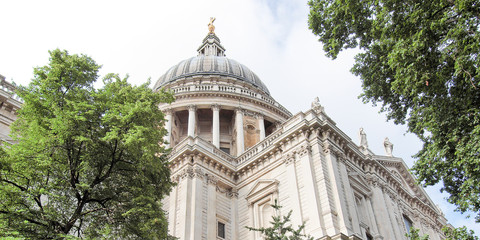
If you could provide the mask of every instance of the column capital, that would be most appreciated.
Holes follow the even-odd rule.
[[[290,153],[286,155],[284,159],[285,166],[286,165],[290,165],[290,164],[295,162],[296,161],[296,157],[295,154],[291,153]]]
[[[171,108],[167,108],[161,111],[163,112],[163,113],[167,115],[169,115],[173,114],[173,109]]]
[[[208,175],[207,178],[207,182],[208,184],[216,186],[217,184],[218,178],[214,176]]]
[[[240,107],[236,107],[235,110],[236,115],[237,113],[241,113],[243,115],[245,110],[244,109]]]
[[[196,111],[197,107],[198,106],[191,104],[193,105],[188,105],[187,108],[189,111]]]
[[[221,108],[222,107],[218,104],[212,104],[211,107],[212,111],[219,111]]]
[[[264,115],[260,113],[254,113],[254,117],[257,119],[264,119]]]
[[[231,189],[233,190],[229,191],[227,195],[229,196],[227,197],[234,198],[238,198],[238,191],[235,190],[235,189]]]

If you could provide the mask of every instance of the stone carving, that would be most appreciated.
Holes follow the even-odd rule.
[[[359,132],[360,140],[360,147],[362,147],[362,148],[366,149],[368,148],[368,144],[367,140],[366,133],[365,133],[363,128],[360,128]]]
[[[244,109],[240,107],[236,107],[234,110],[237,115],[239,113],[243,115],[245,114],[245,110]]]
[[[219,111],[221,108],[219,104],[212,104],[211,107],[212,111]]]
[[[299,157],[303,157],[306,154],[311,152],[311,146],[306,145],[308,146],[303,145],[298,151]]]
[[[394,146],[389,140],[387,136],[384,141],[384,145],[386,154],[388,156],[393,156],[392,151],[393,153],[393,146]]]
[[[164,114],[169,115],[171,115],[173,113],[173,109],[172,108],[168,108],[163,110]]]
[[[207,175],[207,183],[213,185],[217,185],[217,181],[218,181],[217,177],[209,175]]]
[[[287,154],[284,160],[284,162],[286,165],[290,165],[290,164],[295,162],[295,155],[291,153]]]
[[[227,192],[227,196],[231,198],[238,198],[238,191],[235,189],[231,189],[231,190]]]
[[[196,111],[197,108],[196,105],[188,105],[187,108],[189,111]]]
[[[322,112],[324,112],[324,107],[322,106],[321,105],[319,101],[319,97],[315,97],[314,101],[312,102],[311,107],[314,112],[318,114]]]
[[[194,172],[192,176],[200,179],[204,179],[203,178],[205,175],[201,168],[197,167],[195,167],[194,170]]]
[[[180,174],[180,179],[183,179],[188,177],[189,178],[193,178],[195,175],[193,167],[189,166],[187,168],[183,169],[181,173]]]
[[[208,24],[209,33],[214,34],[215,26],[214,27],[213,22],[217,19],[213,17],[212,18],[211,16],[210,21]]]

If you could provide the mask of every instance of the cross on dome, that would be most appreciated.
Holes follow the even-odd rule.
[[[213,22],[217,19],[213,17],[211,17],[208,26],[209,32],[207,36],[203,39],[201,46],[197,49],[198,55],[199,56],[225,56],[225,48],[220,44],[220,40],[216,35],[214,32],[215,28],[213,24]]]

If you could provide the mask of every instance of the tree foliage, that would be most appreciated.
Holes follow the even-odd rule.
[[[245,227],[251,231],[256,231],[262,233],[265,240],[313,240],[313,237],[307,236],[302,233],[305,227],[304,224],[301,225],[295,230],[290,223],[290,218],[292,213],[292,209],[285,217],[280,214],[280,208],[283,206],[278,205],[277,200],[275,200],[275,204],[271,205],[275,212],[275,216],[272,216],[271,226],[267,227],[256,228],[250,227]]]
[[[449,193],[448,201],[454,204],[463,212],[470,210],[477,213],[476,221],[480,221],[480,151],[480,53],[480,3],[476,0],[425,0],[421,1],[405,0],[310,0],[309,26],[323,44],[327,56],[335,59],[341,50],[358,47],[363,51],[356,56],[352,72],[361,78],[363,90],[362,99],[375,105],[380,103],[388,118],[399,124],[407,123],[409,131],[417,135],[424,143],[423,148],[415,155],[417,159],[412,170],[420,182],[426,185],[432,185],[443,181],[444,186],[441,190]]]
[[[457,228],[453,228],[446,226],[442,228],[442,231],[445,237],[445,240],[479,240],[479,239],[474,233],[472,230],[467,230],[466,227]],[[411,227],[410,232],[407,236],[410,240],[430,240],[429,235],[426,235],[420,236],[419,231],[419,229],[412,228]]]
[[[70,55],[65,51],[55,50],[50,52],[50,61],[47,66],[35,68],[33,81],[26,87],[21,87],[18,92],[24,103],[18,113],[18,119],[12,127],[12,134],[18,143],[10,146],[3,145],[0,161],[0,225],[2,229],[0,236],[20,236],[27,239],[55,239],[76,237],[94,239],[167,239],[167,222],[160,201],[171,190],[172,184],[164,149],[160,144],[167,131],[162,128],[164,117],[157,105],[162,102],[170,102],[174,99],[168,92],[154,93],[147,85],[133,86],[114,74],[108,74],[103,80],[104,86],[96,90],[93,86],[98,77],[99,65],[86,55]]]

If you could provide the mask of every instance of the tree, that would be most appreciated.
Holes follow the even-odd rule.
[[[476,236],[475,236],[473,231],[471,229],[470,231],[465,228],[467,227],[457,228],[453,228],[446,226],[441,229],[442,230],[446,238],[444,239],[449,240],[476,240],[480,239]],[[407,236],[410,240],[428,240],[430,239],[428,235],[420,236],[419,231],[419,229],[412,228],[411,227],[410,232]]]
[[[33,81],[26,87],[20,87],[18,93],[24,102],[18,113],[18,120],[12,125],[12,134],[18,143],[9,146],[4,143],[0,160],[0,223],[2,229],[0,236],[7,236],[11,233],[27,239],[55,239],[75,237],[93,239],[167,239],[167,220],[160,201],[173,187],[164,148],[161,144],[166,131],[162,126],[165,118],[157,105],[162,102],[172,102],[173,96],[165,92],[155,93],[147,85],[133,86],[114,74],[109,74],[103,79],[104,87],[95,90],[93,86],[98,77],[99,66],[91,58],[84,55],[70,55],[65,51],[55,50],[50,52],[50,61],[47,66],[35,68]]]
[[[278,205],[277,200],[275,200],[275,204],[271,205],[275,212],[275,216],[272,216],[271,226],[267,227],[256,228],[250,227],[245,227],[251,231],[255,231],[259,232],[263,234],[265,240],[303,240],[301,239],[309,240],[313,240],[313,237],[307,236],[301,232],[304,230],[304,224],[300,225],[296,231],[290,224],[290,218],[292,213],[292,209],[285,217],[280,214],[280,208],[283,206]]]
[[[387,118],[398,124],[408,123],[408,130],[418,136],[423,142],[423,148],[414,156],[417,158],[412,170],[419,182],[425,185],[433,185],[443,181],[444,186],[441,190],[449,193],[448,201],[456,205],[458,210],[462,212],[470,210],[477,213],[476,221],[480,221],[480,159],[480,57],[480,3],[476,0],[427,0],[421,1],[403,0],[310,0],[309,27],[324,45],[326,55],[335,60],[341,50],[358,47],[363,51],[356,56],[352,72],[361,78],[363,90],[361,97],[365,103],[382,104],[381,111],[386,112]]]

